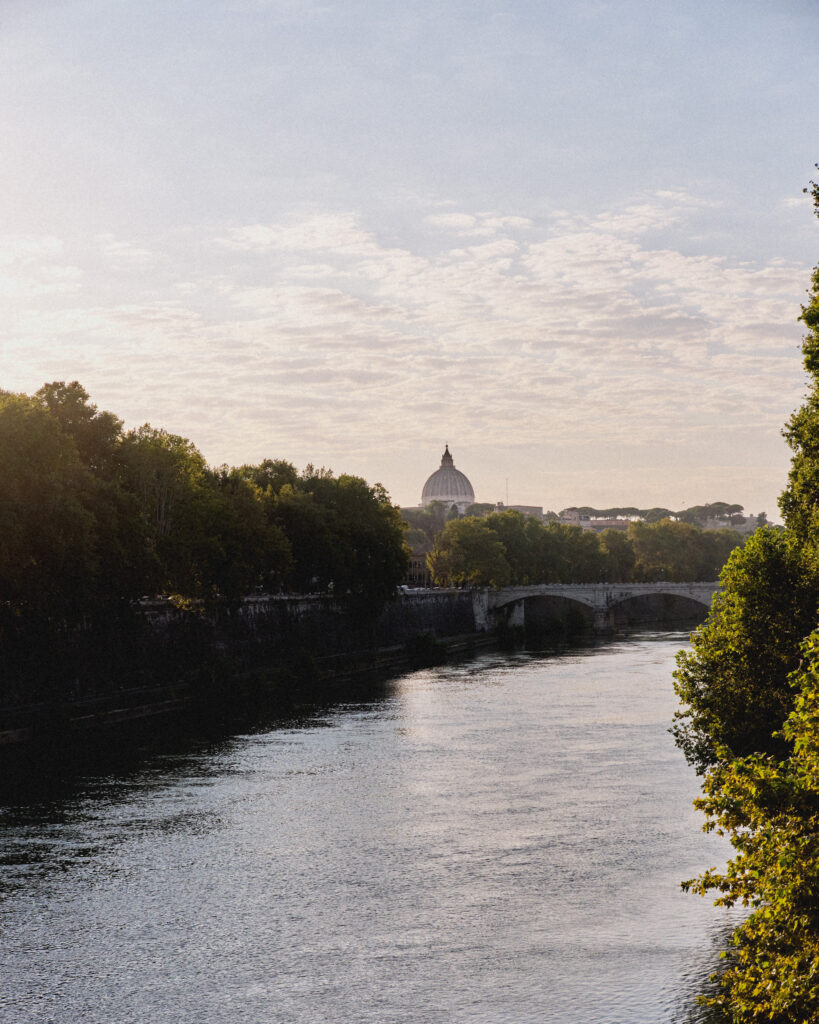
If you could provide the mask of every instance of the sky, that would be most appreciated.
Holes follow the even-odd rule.
[[[819,160],[815,0],[572,0],[338,0],[1,0],[0,9],[0,389],[31,393],[48,380],[79,380],[99,407],[117,413],[129,429],[146,422],[192,439],[212,466],[282,458],[380,481],[399,505],[415,505],[446,444],[481,501],[506,501],[557,510],[572,505],[680,508],[721,499],[773,517],[790,458],[780,430],[805,393],[798,316],[819,250],[819,227],[804,192]]]

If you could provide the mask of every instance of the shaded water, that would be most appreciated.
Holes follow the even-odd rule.
[[[656,1024],[702,1020],[693,1001],[731,927],[726,913],[679,891],[679,881],[726,858],[726,846],[703,833],[691,805],[698,783],[666,732],[675,706],[670,676],[680,635],[642,636],[557,657],[486,655],[468,664],[416,672],[397,680],[383,700],[331,709],[306,721],[176,756],[157,757],[137,772],[82,780],[69,798],[0,810],[0,1019],[18,1024],[126,1023],[176,1024],[494,1022],[498,1024]]]

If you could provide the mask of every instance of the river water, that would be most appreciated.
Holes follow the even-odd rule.
[[[81,779],[61,798],[0,809],[0,1019],[5,1024],[317,1024],[458,1024],[657,1024],[706,1020],[693,1002],[731,928],[730,915],[679,891],[679,881],[726,859],[725,842],[703,834],[692,804],[698,784],[667,731],[675,705],[670,676],[683,635],[640,635],[560,656],[486,654],[469,663],[414,672],[395,680],[380,699],[322,710],[300,721],[170,756],[155,756],[136,771]]]

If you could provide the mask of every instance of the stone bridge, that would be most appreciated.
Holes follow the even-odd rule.
[[[495,590],[477,590],[472,593],[476,625],[477,629],[490,629],[502,623],[512,627],[525,625],[525,602],[534,598],[557,598],[583,605],[592,611],[595,631],[605,631],[612,626],[614,609],[635,598],[672,596],[689,600],[709,608],[713,595],[720,589],[718,581],[708,582],[676,583],[665,582],[651,583],[544,584],[506,587]]]

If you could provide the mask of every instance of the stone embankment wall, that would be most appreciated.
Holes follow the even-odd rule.
[[[171,602],[159,600],[141,602],[140,612],[155,637],[165,643],[172,642],[178,634],[192,629],[215,650],[240,654],[242,646],[308,644],[312,651],[324,654],[339,653],[373,647],[389,647],[405,643],[408,639],[424,634],[440,639],[479,632],[484,624],[477,625],[471,592],[454,589],[400,591],[374,621],[355,614],[327,595],[281,596],[259,596],[245,599],[238,608],[203,608],[178,609]]]
[[[161,715],[183,708],[196,699],[227,706],[233,700],[239,705],[256,686],[253,680],[267,678],[271,690],[301,686],[300,681],[349,678],[372,669],[387,670],[413,663],[413,655],[436,655],[436,642],[477,633],[471,592],[455,590],[398,592],[378,618],[357,615],[327,595],[250,597],[236,606],[194,604],[181,609],[168,600],[144,601],[123,616],[55,636],[19,638],[14,649],[0,650],[0,658],[10,670],[0,682],[0,747],[19,744],[47,726],[50,730],[107,728],[117,723]]]

